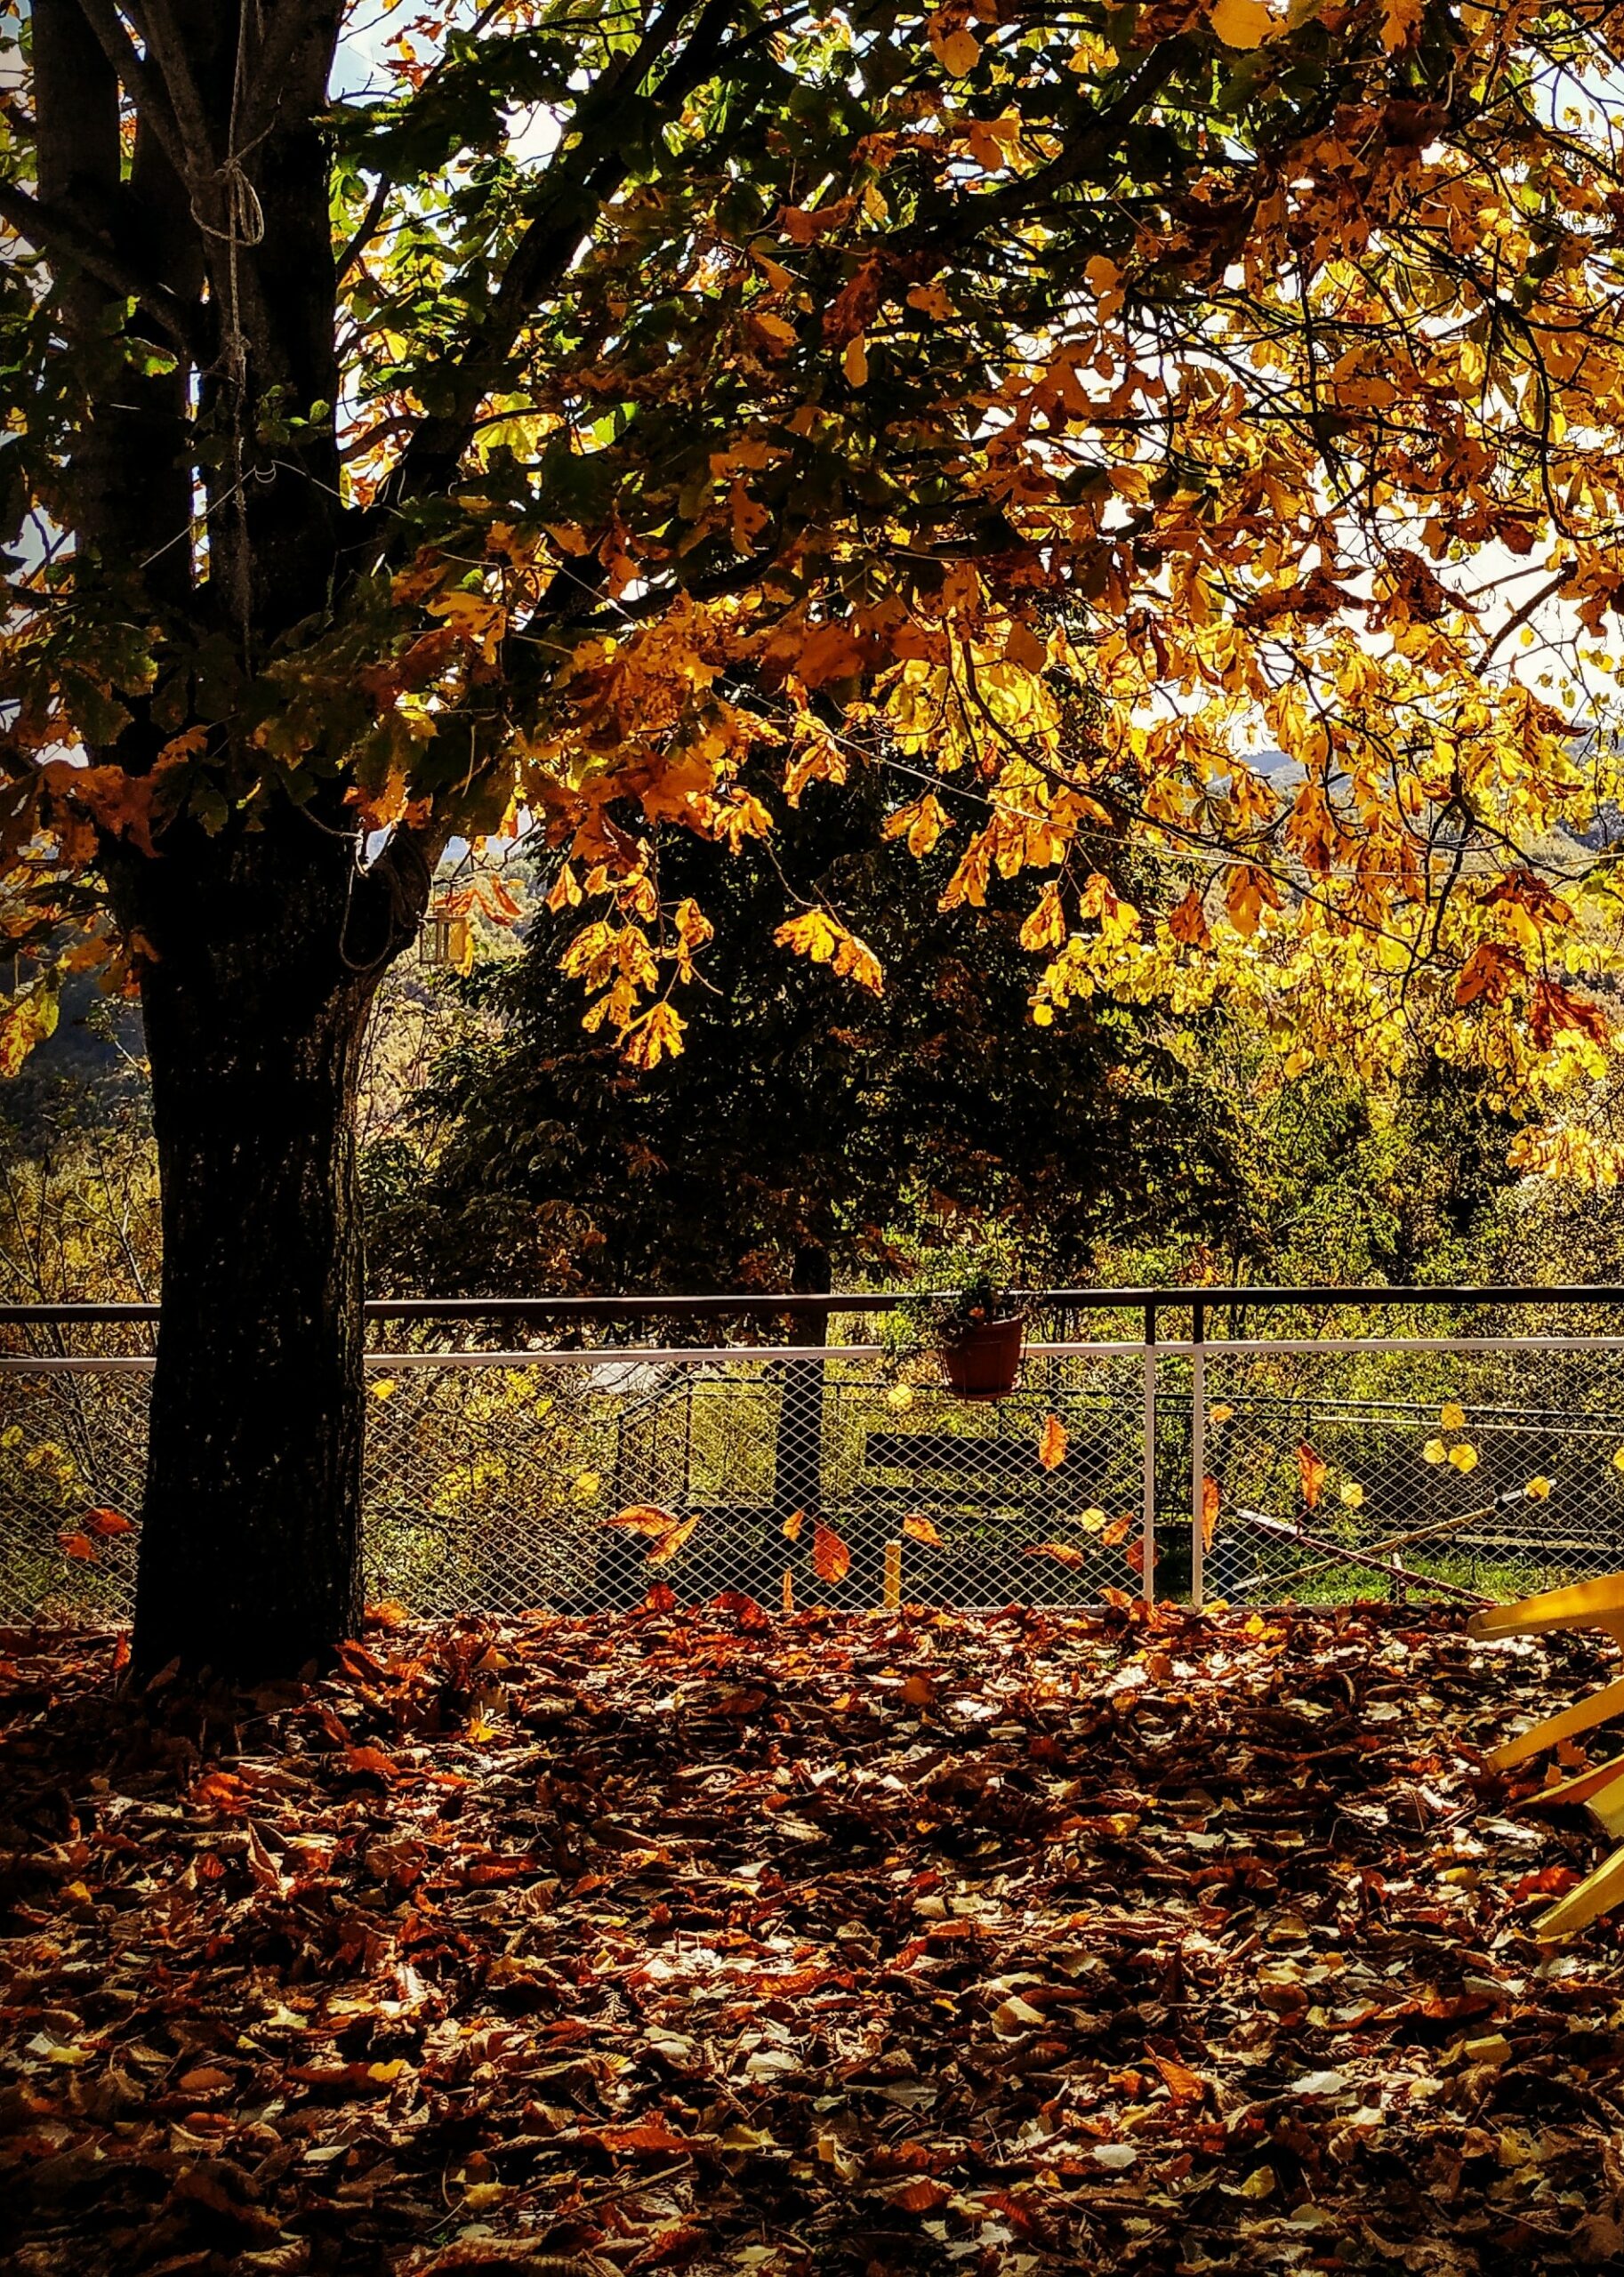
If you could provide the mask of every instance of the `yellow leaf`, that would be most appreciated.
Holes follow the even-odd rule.
[[[887,840],[905,835],[908,849],[918,858],[931,850],[947,823],[947,814],[934,793],[927,793],[888,817],[882,825],[882,834]]]
[[[1524,1491],[1526,1498],[1540,1501],[1548,1500],[1552,1490],[1552,1483],[1549,1478],[1543,1476],[1537,1476],[1527,1482]]]
[[[1362,1484],[1353,1482],[1346,1482],[1339,1490],[1339,1500],[1344,1507],[1356,1510],[1363,1507],[1364,1500],[1364,1490]]]
[[[574,1490],[578,1498],[583,1501],[591,1501],[596,1498],[600,1487],[600,1478],[598,1473],[588,1471],[576,1476],[574,1482]]]
[[[892,1386],[886,1394],[886,1404],[896,1412],[905,1412],[914,1404],[916,1396],[912,1387],[906,1384],[900,1383]]]
[[[941,38],[933,31],[930,42],[939,60],[952,76],[962,77],[974,69],[979,59],[979,45],[973,33],[962,28]]]
[[[798,1509],[784,1521],[782,1530],[784,1536],[792,1541],[799,1541],[805,1521],[805,1513]]]
[[[444,592],[429,604],[429,614],[444,618],[459,638],[479,648],[484,663],[494,664],[497,660],[500,644],[507,627],[507,612],[500,603],[478,593],[461,591]]]
[[[1381,34],[1383,47],[1391,53],[1407,44],[1421,27],[1422,0],[1383,0]]]
[[[779,926],[773,936],[776,943],[808,955],[815,962],[829,962],[838,976],[852,978],[875,994],[883,993],[883,972],[877,958],[868,945],[825,911],[815,908]]]
[[[1449,1451],[1448,1460],[1452,1466],[1464,1474],[1468,1473],[1476,1467],[1479,1458],[1476,1449],[1469,1443],[1460,1442]]]
[[[1076,1524],[1085,1531],[1092,1534],[1100,1534],[1107,1523],[1107,1514],[1101,1509],[1090,1507],[1077,1514]]]
[[[1210,20],[1219,39],[1229,47],[1240,50],[1254,50],[1265,43],[1278,28],[1275,20],[1261,0],[1217,0],[1210,11]]]
[[[385,1378],[374,1381],[370,1388],[373,1397],[378,1400],[386,1401],[392,1396],[398,1387],[395,1380]]]
[[[1464,1409],[1458,1404],[1451,1400],[1443,1405],[1441,1412],[1441,1421],[1445,1430],[1460,1430],[1466,1422]]]
[[[861,388],[865,384],[869,376],[865,342],[863,335],[859,334],[848,342],[842,355],[842,367],[846,379],[853,388]]]
[[[943,1539],[932,1521],[923,1515],[908,1515],[902,1519],[900,1530],[903,1534],[934,1546],[943,1546]]]
[[[943,287],[936,283],[914,286],[906,294],[906,304],[936,321],[949,321],[957,313],[954,305]]]
[[[1430,1465],[1440,1464],[1447,1459],[1447,1451],[1443,1441],[1435,1437],[1427,1442],[1422,1451],[1423,1460]]]
[[[663,1056],[676,1057],[681,1053],[685,1024],[672,1004],[663,1002],[652,1005],[645,1015],[628,1029],[622,1048],[623,1059],[631,1066],[647,1070],[657,1065]]]
[[[1056,1415],[1049,1413],[1041,1428],[1039,1442],[1039,1460],[1045,1470],[1052,1470],[1065,1460],[1069,1444],[1068,1436],[1064,1426]]]
[[[1208,1411],[1208,1420],[1211,1424],[1220,1425],[1231,1420],[1234,1412],[1232,1405],[1226,1403],[1218,1403],[1211,1406]]]
[[[1046,885],[1039,900],[1022,925],[1018,937],[1022,946],[1030,951],[1041,951],[1061,947],[1067,937],[1067,928],[1057,886],[1051,882]]]

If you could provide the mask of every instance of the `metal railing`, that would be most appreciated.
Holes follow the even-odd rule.
[[[906,1294],[374,1302],[370,1307],[365,1551],[368,1595],[430,1616],[476,1608],[615,1611],[663,1589],[687,1602],[732,1590],[771,1607],[1089,1604],[1113,1589],[1230,1603],[1423,1592],[1465,1603],[1624,1566],[1624,1288],[1374,1289],[1049,1291],[1032,1294],[1022,1377],[1007,1398],[972,1404],[949,1392],[929,1353],[897,1360],[873,1334],[877,1317],[915,1301]],[[0,1307],[0,1621],[124,1618],[131,1605],[156,1307]]]

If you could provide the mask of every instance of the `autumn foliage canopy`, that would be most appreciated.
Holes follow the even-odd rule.
[[[122,84],[123,165],[97,182],[35,144],[49,104],[6,109],[5,506],[13,537],[3,673],[4,927],[25,978],[0,1048],[10,1066],[49,1025],[61,964],[103,959],[121,979],[160,951],[106,873],[263,825],[273,809],[422,849],[540,826],[562,857],[553,892],[580,913],[565,967],[635,1065],[678,1049],[710,921],[660,892],[659,839],[674,826],[733,842],[769,827],[758,786],[888,770],[891,833],[957,849],[950,904],[1025,876],[1035,1019],[1100,991],[1184,1010],[1238,989],[1275,1026],[1282,1051],[1378,1071],[1425,1039],[1537,1100],[1595,1072],[1608,1020],[1574,970],[1605,962],[1582,897],[1611,891],[1559,830],[1588,825],[1611,788],[1607,741],[1585,707],[1624,587],[1620,282],[1624,214],[1605,93],[1615,20],[1604,8],[1165,1],[1125,10],[996,0],[938,9],[505,4],[343,35],[332,5],[283,0],[221,33],[206,68],[232,78],[229,149],[194,127],[177,7],[83,12]],[[315,138],[327,166],[337,284],[324,311],[329,394],[291,393],[257,278],[267,178]],[[84,439],[130,404],[172,412],[193,511],[133,550],[84,527]],[[319,497],[329,559],[294,615],[260,604],[277,515]],[[872,990],[885,976],[837,907],[786,905],[780,944]],[[1533,671],[1508,669],[1547,604],[1561,620]]]

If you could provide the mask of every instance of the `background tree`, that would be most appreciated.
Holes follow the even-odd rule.
[[[687,1005],[687,1050],[647,1069],[629,1068],[609,1038],[583,1034],[578,1004],[559,987],[558,963],[577,926],[573,912],[537,909],[520,959],[478,966],[460,988],[486,1018],[447,1051],[414,1100],[422,1146],[403,1127],[364,1155],[372,1281],[382,1291],[693,1290],[788,1287],[797,1252],[810,1243],[830,1252],[842,1281],[949,1269],[955,1247],[985,1224],[1012,1242],[1029,1276],[1051,1283],[1084,1270],[1105,1236],[1131,1243],[1154,1223],[1170,1248],[1218,1230],[1234,1211],[1234,1105],[1181,1065],[1162,1016],[1105,1002],[1080,1007],[1047,1032],[1026,1018],[1033,974],[1017,889],[995,886],[985,907],[939,910],[953,857],[941,847],[920,861],[885,830],[888,804],[878,769],[846,790],[815,783],[793,809],[761,784],[773,835],[730,851],[687,835],[661,851],[662,898],[702,908],[716,931]],[[874,996],[774,944],[788,905],[834,908],[883,962],[888,986]]]
[[[637,1066],[674,1050],[706,920],[662,906],[655,849],[672,827],[731,844],[769,827],[738,770],[765,752],[794,784],[883,767],[914,848],[957,835],[949,903],[979,907],[993,874],[1043,873],[1022,933],[1037,954],[1036,1017],[1104,993],[1193,1010],[1225,988],[1354,1069],[1399,1060],[1418,1039],[1535,1100],[1596,1073],[1606,1023],[1563,960],[1571,898],[1536,847],[1612,785],[1559,704],[1491,670],[1558,589],[1594,632],[1622,588],[1612,13],[1389,0],[1276,18],[1258,0],[1184,0],[1135,12],[1021,0],[765,12],[754,0],[502,0],[357,24],[335,84],[341,0],[39,0],[14,36],[28,69],[4,109],[4,500],[16,545],[4,644],[6,930],[38,963],[0,1042],[12,1065],[49,1023],[66,920],[143,999],[164,1197],[164,1289],[135,1649],[245,1670],[298,1665],[357,1615],[361,1267],[352,1129],[360,1043],[379,973],[413,937],[445,839],[541,817],[585,907],[565,961]],[[1131,833],[1154,861],[1213,849],[1213,883],[1160,916],[1125,899],[1096,855]],[[877,989],[879,960],[832,908],[786,918],[783,943]],[[1267,740],[1296,770],[1266,779],[1243,756]],[[1078,730],[1084,689],[1106,705],[1105,740]],[[1478,620],[1515,565],[1498,632]]]

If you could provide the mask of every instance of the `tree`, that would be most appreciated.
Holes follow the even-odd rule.
[[[1572,899],[1539,849],[1612,784],[1565,709],[1498,668],[1548,592],[1595,632],[1619,596],[1619,205],[1607,119],[1613,16],[1556,4],[1500,15],[1443,0],[1380,0],[1276,18],[1258,0],[1175,0],[1135,13],[1034,0],[765,10],[757,0],[463,0],[382,40],[358,21],[334,95],[341,0],[39,0],[15,37],[28,68],[4,109],[5,515],[16,536],[4,635],[6,928],[33,976],[6,1018],[5,1064],[46,1026],[63,965],[99,957],[143,999],[164,1197],[165,1276],[135,1651],[252,1673],[323,1653],[357,1616],[361,1267],[352,1130],[357,1060],[377,976],[414,934],[441,845],[537,820],[567,858],[559,894],[586,904],[566,962],[637,1066],[676,1049],[704,913],[660,905],[659,844],[675,828],[733,844],[768,824],[738,773],[750,752],[776,754],[792,784],[881,767],[915,850],[957,833],[949,902],[978,906],[992,874],[1041,873],[1022,938],[1039,957],[1034,1017],[1099,993],[1190,1007],[1234,987],[1300,1051],[1375,1065],[1425,1039],[1535,1100],[1598,1066],[1606,1021],[1562,961]],[[1208,849],[1214,881],[1160,917],[1124,900],[1095,854],[1132,833],[1154,860]],[[784,944],[872,988],[879,962],[835,908],[787,917]],[[1478,624],[1507,559],[1540,582]],[[1293,763],[1268,777],[1243,756],[1262,739]],[[1078,724],[1090,690],[1106,708],[1104,745]]]
[[[687,1050],[649,1069],[628,1068],[608,1038],[582,1034],[579,1007],[559,987],[558,964],[576,926],[571,911],[537,912],[520,958],[479,967],[454,986],[492,1018],[450,1047],[415,1098],[427,1147],[393,1136],[364,1158],[374,1276],[380,1289],[497,1291],[512,1288],[691,1291],[786,1287],[803,1245],[831,1251],[840,1275],[950,1270],[955,1242],[985,1222],[1013,1238],[1027,1277],[1055,1283],[1084,1273],[1103,1234],[1128,1239],[1154,1222],[1166,1239],[1217,1232],[1233,1213],[1236,1103],[1188,1072],[1160,1014],[1107,1003],[1079,1006],[1048,1033],[1025,1019],[1033,960],[1019,945],[1019,888],[994,884],[986,907],[937,908],[953,863],[945,847],[919,860],[884,830],[884,776],[872,769],[859,785],[813,785],[788,809],[764,778],[755,787],[774,821],[770,841],[748,841],[735,853],[687,834],[661,854],[663,895],[702,907],[714,928],[701,987],[688,995]],[[808,907],[834,905],[884,965],[886,989],[875,996],[774,944],[787,899]]]

